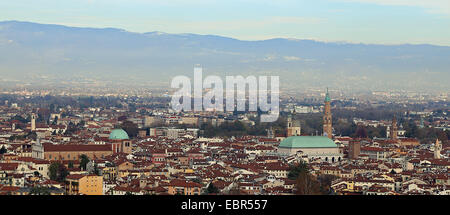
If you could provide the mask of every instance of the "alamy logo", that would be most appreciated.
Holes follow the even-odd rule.
[[[277,120],[279,115],[279,76],[270,76],[270,89],[268,89],[268,76],[260,76],[257,78],[254,76],[249,76],[245,78],[241,76],[226,76],[225,95],[224,92],[224,87],[222,79],[218,76],[207,76],[204,80],[202,68],[196,67],[194,70],[193,87],[192,87],[190,78],[186,76],[177,76],[172,79],[171,88],[180,88],[172,96],[171,105],[172,109],[177,112],[186,111],[214,111],[223,112],[224,110],[229,112],[236,111],[259,111],[267,113],[261,115],[260,122],[273,122]],[[224,94],[225,96],[225,110],[224,108]]]

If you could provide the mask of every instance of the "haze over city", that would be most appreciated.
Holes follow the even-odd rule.
[[[95,0],[69,1],[64,2],[47,0],[38,3],[22,0],[11,2],[1,2],[0,27],[0,68],[2,87],[41,86],[51,87],[72,86],[105,86],[112,87],[123,85],[148,87],[167,86],[174,75],[191,75],[194,64],[202,65],[206,74],[231,75],[252,75],[275,74],[280,76],[281,87],[299,89],[331,87],[345,91],[376,90],[398,90],[448,92],[450,45],[450,29],[443,27],[450,25],[450,4],[444,0],[421,1],[343,0],[299,1],[208,1],[198,0],[186,2],[182,1],[135,0],[129,1],[118,0],[112,1]]]

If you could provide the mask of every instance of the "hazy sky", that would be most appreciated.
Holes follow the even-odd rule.
[[[305,39],[314,39],[324,41],[337,41],[390,44],[411,43],[425,43],[441,45],[450,45],[450,0],[295,0],[224,0],[220,1],[212,0],[37,0],[2,0],[0,4],[0,21],[14,20],[88,27],[112,27],[125,29],[129,31],[138,32],[160,31],[170,33],[187,33],[212,34],[232,37],[245,40],[257,40],[277,37]]]

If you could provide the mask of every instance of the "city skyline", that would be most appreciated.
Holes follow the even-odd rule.
[[[450,27],[450,0],[101,0],[17,0],[0,2],[0,196],[28,196],[21,201],[15,197],[10,199],[27,207],[5,207],[25,214],[23,208],[38,211],[63,213],[74,208],[94,213],[91,208],[116,210],[145,209],[172,214],[265,214],[312,210],[328,213],[359,211],[347,200],[368,199],[367,210],[373,207],[401,209],[400,215],[413,206],[399,206],[398,201],[413,198],[420,201],[431,199],[436,210],[443,206],[434,199],[448,200],[450,195]],[[92,208],[84,200],[120,200],[114,205],[96,201]],[[64,210],[55,209],[54,198]],[[312,206],[308,201],[319,203],[319,207]],[[438,197],[403,197],[419,195]]]

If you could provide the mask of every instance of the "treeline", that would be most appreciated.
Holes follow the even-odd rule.
[[[237,120],[230,122],[225,122],[218,126],[214,126],[210,123],[202,124],[200,128],[203,130],[203,136],[208,137],[212,137],[216,136],[223,137],[228,137],[235,136],[235,137],[247,135],[260,135],[264,136],[267,135],[267,130],[271,128],[274,130],[275,134],[285,133],[286,125],[286,120],[284,117],[280,117],[278,120],[272,123],[268,123],[260,122],[259,118],[252,119],[255,123],[255,125],[250,125]]]
[[[419,139],[422,143],[426,143],[433,142],[437,139],[441,141],[445,141],[449,140],[450,134],[450,130],[443,131],[442,129],[423,127],[425,128],[418,127],[414,121],[415,120],[410,120],[403,123],[403,128],[406,132],[405,135],[407,137],[415,138]]]

